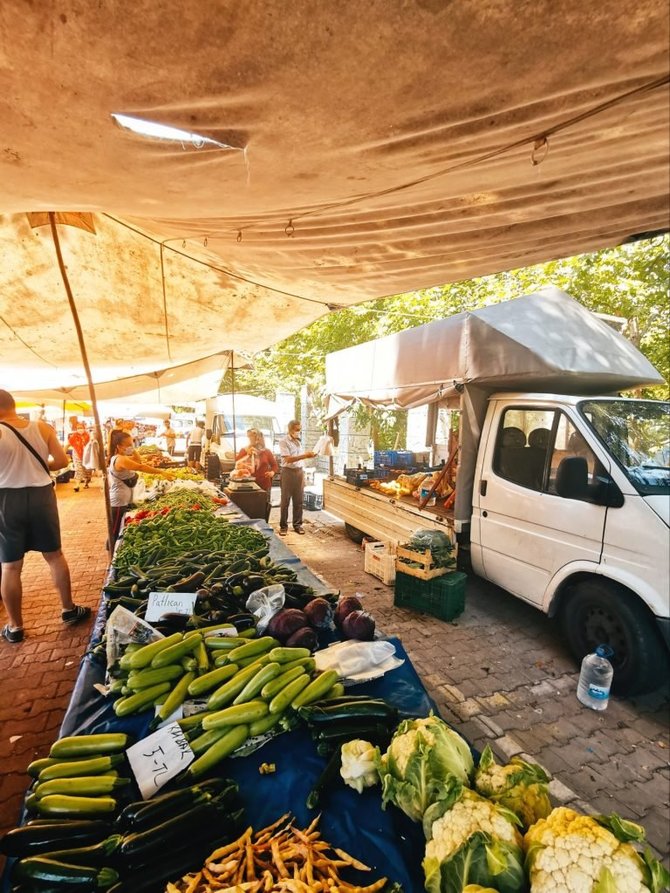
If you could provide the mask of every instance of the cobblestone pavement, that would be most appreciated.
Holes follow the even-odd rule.
[[[382,631],[399,636],[442,714],[480,749],[490,742],[500,758],[523,752],[553,773],[552,791],[556,800],[597,812],[615,811],[644,823],[652,847],[668,861],[670,850],[669,686],[656,694],[627,701],[614,698],[604,713],[592,713],[575,699],[577,672],[553,624],[540,613],[493,586],[472,578],[468,586],[465,612],[452,624],[393,607],[393,590],[364,572],[363,552],[346,537],[342,524],[325,512],[305,512],[306,537],[290,532],[285,543],[321,576],[344,593],[362,592]],[[14,646],[0,640],[0,833],[15,824],[29,779],[24,770],[31,760],[46,753],[58,731],[89,636],[91,626],[62,627],[58,602],[45,564],[39,555],[29,554],[24,570],[25,642]],[[73,493],[71,484],[58,486],[64,549],[71,568],[75,601],[96,608],[107,564],[105,521],[98,479],[90,490]]]
[[[554,777],[550,788],[555,801],[588,812],[615,812],[644,824],[651,847],[670,864],[670,688],[667,683],[657,693],[628,700],[612,698],[606,711],[596,712],[582,706],[576,699],[578,672],[555,626],[545,615],[476,576],[469,579],[464,614],[450,623],[393,606],[393,590],[364,571],[364,552],[347,538],[342,524],[326,512],[305,512],[305,537],[289,532],[286,544],[322,577],[344,593],[365,592],[365,607],[374,614],[382,632],[400,637],[407,652],[443,716],[481,751],[488,742],[501,760],[519,754],[542,765]]]
[[[18,818],[24,793],[30,782],[25,770],[30,760],[46,754],[57,733],[70,697],[80,660],[89,639],[91,620],[68,628],[60,620],[60,602],[52,584],[46,563],[38,553],[28,553],[23,572],[25,640],[16,646],[0,639],[0,832],[12,827]],[[101,490],[101,479],[96,479],[89,489],[74,493],[72,484],[59,484],[57,488],[64,551],[70,567],[75,602],[96,609],[108,560],[105,549],[106,527]],[[4,608],[0,613],[0,624],[5,625]]]

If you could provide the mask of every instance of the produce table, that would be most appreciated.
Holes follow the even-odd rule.
[[[424,842],[421,826],[412,822],[396,809],[382,810],[379,786],[360,794],[337,782],[322,801],[321,829],[325,839],[347,851],[373,868],[372,878],[384,875],[402,884],[406,893],[423,891],[421,864]],[[291,810],[302,828],[316,816],[304,805],[307,795],[325,765],[325,759],[318,755],[306,729],[301,728],[277,737],[249,756],[225,761],[220,771],[238,781],[247,822],[258,829]],[[60,731],[60,736],[123,730],[139,740],[147,734],[151,716],[148,712],[119,719],[112,709],[112,700],[102,696],[95,686],[104,683],[105,667],[88,653],[82,660],[70,701]],[[425,716],[434,707],[398,639],[391,638],[398,656],[406,662],[380,679],[352,687],[353,692],[384,698],[398,708],[402,716]],[[290,551],[265,522],[242,517],[231,517],[231,523],[255,526],[268,538],[272,558],[294,568],[300,581],[324,592],[324,583]],[[99,608],[90,641],[91,650],[104,633],[106,613],[103,599]],[[259,765],[264,762],[276,763],[276,773],[260,776]],[[9,879],[4,877],[2,891],[9,891]],[[223,511],[232,515],[235,509],[228,507]],[[363,875],[359,883],[370,883]]]

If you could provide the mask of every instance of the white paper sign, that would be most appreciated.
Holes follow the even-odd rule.
[[[191,616],[197,597],[196,593],[168,592],[149,592],[148,604],[145,615],[145,620],[152,622],[160,620],[163,615],[170,613],[181,614],[187,616]]]
[[[181,728],[176,722],[160,729],[128,748],[126,755],[144,800],[148,799],[156,793],[169,781],[188,767],[195,757]]]

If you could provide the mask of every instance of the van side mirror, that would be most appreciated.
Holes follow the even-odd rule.
[[[588,465],[585,457],[565,457],[559,464],[556,476],[556,491],[559,496],[569,499],[586,500],[588,496]]]

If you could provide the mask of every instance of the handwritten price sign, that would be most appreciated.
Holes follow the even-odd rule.
[[[156,793],[169,781],[188,767],[195,757],[179,725],[175,722],[158,730],[127,749],[126,755],[144,800],[148,799]]]

